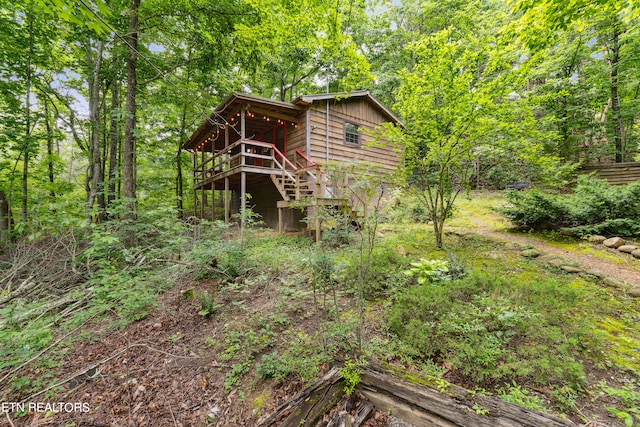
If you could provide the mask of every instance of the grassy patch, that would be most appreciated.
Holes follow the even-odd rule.
[[[424,358],[448,365],[475,383],[485,386],[497,381],[505,382],[534,380],[537,384],[564,383],[578,389],[584,387],[585,373],[579,361],[580,351],[586,347],[598,352],[601,343],[590,319],[573,314],[576,303],[583,297],[580,291],[554,280],[539,281],[526,284],[514,279],[500,279],[490,275],[476,273],[468,278],[439,285],[416,286],[404,293],[389,313],[389,325],[402,341],[414,350],[413,357]]]

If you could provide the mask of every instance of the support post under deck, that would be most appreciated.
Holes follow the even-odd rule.
[[[240,209],[241,219],[241,232],[245,231],[244,230],[245,225],[246,205],[246,172],[241,172],[241,205]]]
[[[211,221],[215,221],[216,219],[216,187],[214,183],[212,181],[211,186]]]
[[[225,223],[229,223],[230,216],[229,213],[230,208],[229,193],[229,178],[225,176],[224,181],[225,185],[224,194],[224,221]]]

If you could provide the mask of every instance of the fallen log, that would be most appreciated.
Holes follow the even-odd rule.
[[[407,423],[424,427],[578,427],[573,422],[552,415],[530,410],[494,397],[480,396],[463,388],[443,381],[413,373],[409,374],[396,368],[391,367],[385,368],[372,363],[362,369],[361,381],[356,387],[356,392],[363,396],[356,420],[353,425],[359,425],[370,416],[372,407]],[[319,420],[333,408],[344,394],[343,385],[338,368],[333,368],[329,373],[312,385],[283,404],[272,414],[260,420],[257,427],[271,427],[316,426]],[[333,417],[330,425],[342,426],[347,425],[348,413],[341,408]]]
[[[338,402],[344,394],[342,380],[339,374],[339,369],[335,366],[324,376],[306,389],[296,395],[288,401],[279,406],[274,413],[258,421],[257,427],[261,427],[280,426],[285,427],[314,426],[316,422]]]
[[[378,366],[370,365],[361,373],[361,383],[355,388],[361,393],[379,410],[391,414],[395,417],[415,425],[430,427],[453,427],[457,426],[492,427],[538,427],[542,426],[563,427],[576,427],[573,422],[548,414],[529,410],[520,406],[489,396],[478,396],[461,387],[447,383],[438,388],[426,385],[434,379],[411,374],[411,380],[403,379],[390,374]]]

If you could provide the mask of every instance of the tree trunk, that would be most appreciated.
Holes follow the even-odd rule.
[[[89,86],[90,134],[89,152],[90,160],[90,172],[91,176],[87,201],[86,211],[88,219],[91,219],[91,212],[96,201],[98,204],[98,210],[97,221],[101,223],[104,219],[105,208],[104,193],[104,174],[102,168],[102,152],[100,142],[100,75],[103,59],[103,54],[104,42],[99,40],[94,62],[91,57],[91,48],[87,46],[87,61],[90,65],[93,61],[93,76],[88,79]]]
[[[128,201],[128,208],[126,217],[131,218],[135,218],[136,214],[136,184],[135,157],[136,143],[134,134],[136,125],[136,97],[137,79],[136,75],[137,55],[137,47],[139,26],[138,15],[138,9],[140,5],[140,0],[132,0],[131,6],[128,39],[127,44],[128,53],[127,62],[127,80],[126,107],[127,115],[125,125],[125,133],[123,151],[123,195]]]
[[[111,116],[110,133],[109,155],[108,176],[107,206],[111,205],[115,199],[116,191],[116,172],[118,155],[118,120],[119,98],[119,86],[116,82],[112,88]]]
[[[610,90],[611,102],[611,116],[615,149],[615,162],[620,163],[624,161],[624,156],[625,152],[623,140],[623,130],[619,94],[619,81],[618,70],[620,59],[620,42],[619,38],[621,34],[619,23],[616,21],[613,25],[613,30],[611,54],[611,58],[610,62],[611,66],[610,76],[611,82]]]
[[[25,102],[26,109],[25,120],[26,127],[25,132],[25,139],[23,147],[23,162],[22,185],[22,222],[26,224],[27,218],[28,181],[29,154],[31,149],[31,116],[30,112],[31,104],[31,89],[32,81],[31,58],[33,54],[33,16],[30,10],[28,18],[29,26],[29,52],[27,56],[27,76]]]
[[[0,249],[4,248],[9,242],[10,238],[11,227],[11,223],[10,208],[8,199],[5,192],[2,190],[0,190]]]
[[[181,161],[182,151],[182,144],[186,137],[186,119],[187,105],[185,102],[183,109],[181,120],[180,131],[180,137],[178,142],[178,146],[176,156],[176,165],[177,169],[176,182],[176,197],[178,216],[181,219],[183,214],[184,209],[183,200],[183,174]]]
[[[55,185],[54,178],[53,151],[53,147],[54,141],[48,108],[48,104],[45,100],[44,104],[45,116],[45,121],[47,137],[47,151],[48,159],[47,157],[48,175],[50,187],[50,191],[49,191],[52,203],[56,203],[56,195],[54,185]]]

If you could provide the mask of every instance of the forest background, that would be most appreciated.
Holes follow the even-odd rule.
[[[189,156],[180,148],[190,134],[232,90],[287,100],[306,93],[367,89],[398,113],[414,136],[426,138],[473,116],[474,125],[465,136],[476,166],[471,181],[478,186],[501,188],[508,182],[525,180],[549,185],[564,186],[562,173],[576,167],[577,162],[630,161],[637,158],[640,103],[640,43],[637,7],[630,1],[492,1],[277,1],[273,0],[185,1],[174,0],[88,1],[35,0],[0,3],[0,226],[3,244],[11,238],[45,234],[49,229],[137,216],[138,210],[161,205],[174,208],[179,215],[193,210]],[[439,123],[440,128],[425,128],[425,111],[431,123]],[[428,92],[430,103],[419,103]],[[484,111],[478,120],[474,111]]]

